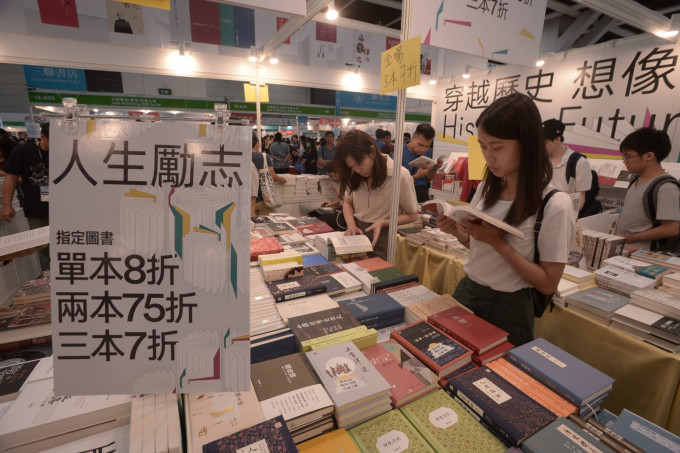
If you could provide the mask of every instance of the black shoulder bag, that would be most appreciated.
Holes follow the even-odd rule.
[[[537,213],[533,231],[534,231],[534,263],[538,264],[540,263],[540,259],[538,247],[538,238],[542,223],[545,207],[552,196],[559,191],[557,189],[553,189],[544,197]],[[552,294],[546,295],[540,292],[532,286],[531,291],[534,313],[535,317],[541,318],[547,308],[551,304],[554,293]]]

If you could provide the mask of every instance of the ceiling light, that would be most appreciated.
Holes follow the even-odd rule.
[[[437,84],[437,80],[433,79],[432,79],[427,82],[431,85],[435,85]]]
[[[537,60],[535,64],[536,64],[536,67],[542,67],[545,63],[545,61],[541,59],[540,59],[538,60]]]
[[[257,62],[258,58],[257,57],[257,48],[256,50],[255,46],[251,46],[250,49],[250,54],[248,58],[249,61],[253,63]]]
[[[462,76],[464,79],[468,79],[470,78],[470,74],[469,73],[466,73],[462,74]]]
[[[660,37],[663,38],[671,38],[679,34],[678,30],[667,30],[669,31],[664,31],[656,32],[655,34]]]
[[[276,65],[279,61],[278,57],[274,56],[273,56],[269,58],[269,63],[273,65]]]
[[[338,18],[339,14],[335,7],[334,1],[331,1],[328,5],[326,14],[326,18],[329,20],[335,20]]]
[[[178,48],[180,57],[181,56],[190,56],[192,51],[191,44],[192,43],[186,42],[180,42]]]

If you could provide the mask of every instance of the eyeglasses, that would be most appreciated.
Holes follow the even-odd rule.
[[[627,161],[632,158],[637,157],[641,157],[641,154],[637,153],[633,154],[625,154],[625,152],[622,156],[622,159],[624,162]]]

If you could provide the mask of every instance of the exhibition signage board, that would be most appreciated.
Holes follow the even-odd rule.
[[[529,67],[507,66],[496,68],[487,73],[473,73],[469,79],[458,78],[440,80],[434,109],[437,149],[444,152],[445,148],[467,147],[468,135],[477,135],[476,120],[483,110],[498,98],[514,92],[524,93],[531,97],[537,105],[543,120],[557,118],[566,124],[565,142],[569,147],[590,157],[620,159],[619,144],[624,137],[634,130],[644,126],[651,126],[668,132],[674,144],[680,143],[680,112],[677,92],[680,79],[678,68],[679,45],[660,39],[654,45],[644,44],[612,46],[598,46],[569,52],[562,60],[548,59],[543,67]],[[673,146],[669,161],[678,162],[678,146]]]
[[[380,88],[381,94],[386,94],[420,84],[420,36],[416,36],[385,51],[381,55]]]
[[[273,11],[279,13],[302,16],[306,16],[306,0],[287,0],[283,2],[279,0],[225,0],[222,2],[246,7]]]
[[[132,394],[245,391],[249,385],[249,232],[251,131],[249,126],[219,126],[189,121],[143,122],[132,120],[83,120],[73,129],[61,119],[51,121],[50,193],[52,312],[55,384],[56,394]]]
[[[546,8],[547,0],[484,1],[470,0],[425,0],[417,3],[417,7],[411,8],[410,23],[410,36],[421,35],[423,44],[479,56],[500,62],[533,65],[539,55]]]
[[[336,90],[336,111],[339,114],[341,108],[360,109],[383,110],[391,110],[396,111],[397,105],[397,97],[395,96],[373,94],[353,92]]]

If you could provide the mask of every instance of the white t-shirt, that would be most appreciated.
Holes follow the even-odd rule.
[[[390,218],[391,204],[390,206],[394,162],[389,156],[381,155],[386,159],[387,171],[387,177],[381,186],[376,189],[369,189],[364,181],[355,192],[346,192],[345,199],[351,200],[354,209],[355,217],[361,221],[368,223],[373,223]],[[400,212],[411,213],[416,213],[419,209],[412,177],[407,169],[403,167],[399,167],[400,187],[399,202]]]
[[[551,184],[560,191],[568,193],[584,192],[590,189],[592,185],[592,175],[590,166],[587,158],[581,158],[577,161],[575,171],[575,181],[572,188],[566,179],[566,170],[568,159],[575,152],[568,147],[559,164],[552,163],[553,173]]]
[[[538,242],[540,260],[545,262],[566,263],[570,247],[575,231],[575,226],[571,202],[568,195],[560,192],[553,195],[545,208],[543,221],[539,235]],[[517,274],[507,262],[487,243],[470,238],[470,251],[464,266],[465,273],[474,281],[498,291],[513,292],[523,288],[532,287],[529,283]],[[532,215],[516,227],[524,233],[525,239],[520,239],[513,235],[505,234],[506,241],[528,261],[533,262],[534,245],[533,228],[536,216]],[[512,205],[512,201],[499,201],[488,210],[484,210],[482,196],[484,181],[479,186],[472,201],[471,205],[502,221]],[[550,186],[543,192],[544,196],[554,187]]]
[[[653,178],[641,184],[632,186],[627,190],[622,211],[617,226],[617,232],[621,234],[626,234],[637,233],[649,230],[653,227],[652,221],[647,216],[644,209],[644,193],[647,188],[657,178]],[[659,188],[657,194],[656,217],[659,220],[663,220],[680,221],[680,189],[675,185],[671,183],[663,183]],[[647,250],[651,247],[650,241],[633,243],[631,245]]]

